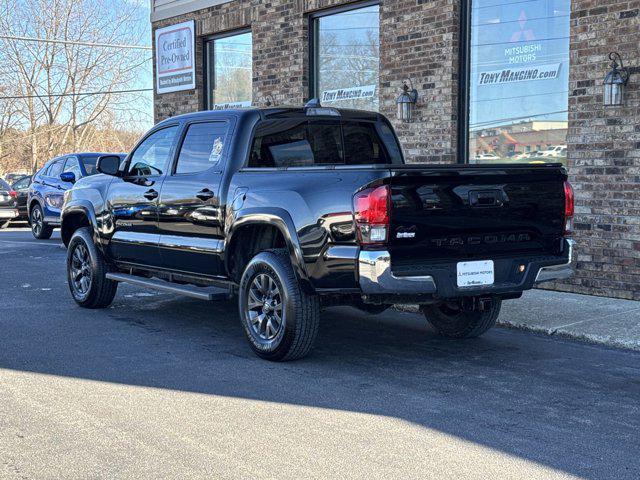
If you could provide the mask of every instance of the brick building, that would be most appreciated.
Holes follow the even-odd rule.
[[[576,237],[579,244],[578,273],[572,280],[552,286],[564,291],[640,299],[640,0],[390,0],[347,2],[342,0],[153,0],[151,17],[154,30],[193,20],[195,28],[193,64],[196,88],[155,94],[155,120],[187,112],[230,105],[300,105],[313,96],[322,99],[324,105],[378,110],[394,121],[408,161],[419,162],[524,162],[559,161],[566,164],[576,193]],[[622,106],[603,106],[603,80],[610,69],[609,52],[618,51],[631,74]],[[412,121],[406,123],[395,120],[396,100],[405,81],[419,92]]]

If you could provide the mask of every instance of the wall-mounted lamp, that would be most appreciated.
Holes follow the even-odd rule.
[[[267,94],[265,97],[265,104],[267,107],[271,107],[276,105],[275,99],[274,98],[271,94]]]
[[[411,86],[409,87],[405,81],[403,81],[402,92],[396,99],[397,109],[397,119],[405,122],[412,122],[413,110],[417,101],[418,96],[418,92],[413,86],[411,79],[408,79]]]
[[[629,80],[630,72],[628,68],[624,67],[621,57],[617,52],[611,52],[609,55],[611,71],[608,72],[604,80],[604,94],[603,98],[605,107],[616,106],[622,106],[624,103],[625,88]]]

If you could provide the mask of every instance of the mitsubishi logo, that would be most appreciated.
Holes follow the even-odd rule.
[[[521,30],[514,32],[509,42],[530,41],[534,41],[536,38],[534,33],[532,29],[525,29],[527,22],[527,18],[526,14],[524,10],[522,10],[519,17],[518,22]]]

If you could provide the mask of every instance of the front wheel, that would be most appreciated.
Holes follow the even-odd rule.
[[[475,308],[465,308],[465,305],[459,301],[450,301],[435,305],[431,305],[423,307],[423,311],[427,320],[436,330],[440,335],[451,338],[461,339],[478,337],[494,326],[500,312],[502,299],[492,299],[490,303],[482,310]]]
[[[31,209],[30,219],[30,223],[33,236],[37,239],[49,239],[53,232],[53,228],[49,225],[45,223],[44,218],[44,214],[42,208],[38,203]]]
[[[78,305],[87,308],[105,308],[111,304],[115,296],[118,283],[107,279],[108,266],[101,253],[94,244],[91,230],[86,226],[75,231],[69,243],[67,254],[67,275],[70,292]]]
[[[263,251],[251,259],[242,276],[239,288],[239,312],[244,331],[253,351],[261,358],[274,361],[284,361],[297,359],[306,356],[312,348],[318,333],[320,306],[317,296],[306,293],[301,287],[293,269],[286,250]]]

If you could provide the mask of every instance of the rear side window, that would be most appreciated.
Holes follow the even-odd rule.
[[[180,174],[196,173],[207,170],[215,166],[220,165],[225,149],[225,140],[227,128],[226,122],[208,122],[189,125],[188,129],[183,142],[177,162],[175,173]]]
[[[403,163],[395,137],[389,128],[385,131],[379,128],[387,126],[382,123],[358,121],[341,122],[332,120],[283,119],[262,121],[257,127],[252,145],[248,166],[256,168],[273,168],[327,165],[351,165]]]

